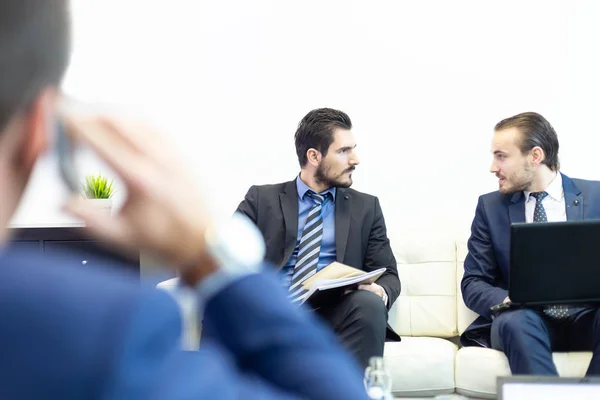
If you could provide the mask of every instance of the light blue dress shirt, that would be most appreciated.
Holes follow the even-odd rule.
[[[323,235],[317,269],[318,271],[336,260],[335,235],[335,204],[336,188],[334,187],[320,193],[322,196],[329,192],[331,196],[327,196],[322,205],[321,214],[323,222]],[[293,253],[290,258],[282,269],[282,275],[286,288],[290,285],[294,267],[296,263],[299,244],[309,211],[315,203],[313,199],[306,195],[307,191],[311,189],[298,176],[296,179],[296,184],[298,195],[298,228],[296,245]]]

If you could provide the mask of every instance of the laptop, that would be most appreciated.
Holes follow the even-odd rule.
[[[516,223],[511,225],[509,297],[514,305],[540,306],[550,304],[600,304],[600,220],[554,222],[542,223]]]
[[[600,378],[562,378],[554,376],[535,376],[531,375],[527,376],[497,377],[498,400],[531,400],[535,399],[552,400],[595,400],[600,399]]]

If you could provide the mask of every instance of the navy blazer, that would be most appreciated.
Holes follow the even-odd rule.
[[[289,303],[277,277],[268,274],[252,275],[239,279],[209,300],[205,311],[204,324],[217,333],[211,341],[204,341],[197,352],[180,351],[181,318],[176,302],[164,291],[143,287],[132,279],[108,271],[65,267],[59,258],[52,259],[5,253],[0,258],[0,399],[261,399],[366,399],[361,373],[350,356],[343,352],[333,336],[311,316]]]
[[[502,303],[508,295],[510,242],[510,223],[526,222],[524,192],[504,195],[496,191],[480,196],[471,229],[471,235],[468,242],[468,254],[464,263],[464,274],[461,284],[463,298],[467,307],[480,315],[461,336],[461,344],[466,345],[476,345],[490,347],[490,330],[492,319],[491,306]],[[561,173],[565,200],[567,220],[572,221],[587,219],[600,219],[600,182],[569,178]]]

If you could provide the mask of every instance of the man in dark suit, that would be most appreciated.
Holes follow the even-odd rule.
[[[318,399],[367,399],[360,372],[352,358],[341,350],[334,336],[311,316],[291,305],[277,278],[258,272],[265,249],[259,230],[245,217],[237,215],[223,225],[213,223],[202,205],[202,199],[186,170],[169,151],[169,146],[145,127],[98,116],[78,117],[62,115],[70,135],[90,146],[119,174],[127,190],[127,201],[113,219],[88,209],[78,193],[69,205],[69,211],[81,218],[94,236],[124,250],[146,250],[179,269],[183,282],[196,292],[198,301],[205,306],[204,324],[215,334],[194,353],[180,350],[181,317],[175,302],[166,292],[143,288],[130,277],[101,270],[67,268],[61,257],[39,259],[32,255],[7,252],[9,230],[5,229],[18,205],[36,160],[49,146],[56,116],[57,88],[68,63],[69,49],[67,1],[63,0],[3,0],[0,6],[0,247],[0,399]],[[236,252],[239,245],[251,245],[250,251]]]
[[[291,301],[297,301],[302,293],[302,282],[329,264],[336,261],[368,272],[385,266],[386,272],[373,284],[360,286],[358,290],[329,299],[327,303],[316,310],[332,327],[343,343],[355,354],[362,365],[366,366],[370,357],[382,355],[386,336],[387,312],[401,292],[397,265],[387,237],[384,217],[377,198],[348,188],[352,185],[352,174],[359,162],[355,149],[356,143],[351,130],[352,126],[349,116],[340,111],[326,108],[311,111],[300,122],[295,135],[296,150],[301,169],[299,176],[292,181],[273,185],[252,186],[236,211],[246,214],[258,226],[266,241],[266,259],[280,268],[285,287],[289,288]],[[387,334],[392,339],[399,340],[399,336],[388,327]]]
[[[555,305],[549,305],[542,310],[524,309],[509,310],[496,315],[490,310],[492,306],[510,301],[508,295],[510,224],[520,222],[574,221],[600,218],[600,182],[572,179],[559,172],[558,151],[559,145],[556,133],[548,121],[537,113],[524,113],[503,120],[496,125],[492,145],[493,160],[491,170],[499,180],[499,191],[483,195],[479,199],[468,245],[469,252],[464,264],[465,271],[461,286],[465,305],[480,315],[461,337],[463,345],[479,345],[503,351],[507,356],[513,374],[533,374],[556,375],[557,371],[552,359],[552,351],[595,351],[587,374],[595,375],[600,373],[600,320],[597,309],[574,307],[563,309]]]

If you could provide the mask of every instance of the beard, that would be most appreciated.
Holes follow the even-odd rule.
[[[509,177],[496,174],[498,178],[505,178],[505,188],[500,187],[499,190],[502,194],[511,194],[522,191],[526,191],[530,187],[533,180],[534,174],[533,170],[529,166],[528,164],[525,164],[520,172],[514,173]]]
[[[315,172],[315,180],[319,183],[328,187],[347,188],[351,186],[353,182],[350,174],[346,179],[342,179],[347,172],[351,172],[355,170],[354,166],[350,167],[337,176],[332,176],[331,172],[329,167],[321,163]]]

